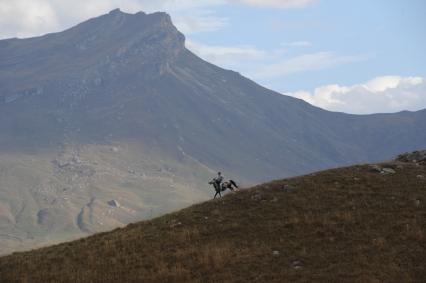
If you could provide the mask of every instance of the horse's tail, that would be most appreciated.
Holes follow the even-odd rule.
[[[237,188],[239,188],[237,184],[232,180],[229,180],[230,183]]]

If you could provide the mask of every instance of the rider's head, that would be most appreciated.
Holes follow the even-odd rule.
[[[216,173],[219,175],[221,175],[221,172]]]

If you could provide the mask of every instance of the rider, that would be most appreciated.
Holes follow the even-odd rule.
[[[223,175],[222,177],[221,172],[218,172],[217,175],[219,175],[212,180],[215,182],[215,183],[217,187],[217,188],[221,189],[221,184],[223,180]]]

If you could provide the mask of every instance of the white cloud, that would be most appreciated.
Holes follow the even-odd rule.
[[[207,45],[197,42],[190,40],[186,40],[186,47],[203,59],[210,62],[221,66],[227,68],[231,68],[235,65],[241,66],[241,61],[248,61],[264,59],[267,57],[267,53],[263,50],[257,49],[256,47],[248,45],[230,46],[223,46]]]
[[[126,12],[133,13],[140,11],[148,12],[163,11],[170,13],[178,28],[187,33],[203,31],[210,31],[219,29],[227,24],[227,19],[213,15],[206,7],[225,4],[224,0],[206,0],[202,1],[186,0],[157,0],[155,1],[147,0],[38,0],[0,0],[0,38],[17,37],[24,37],[41,35],[46,33],[59,31],[72,26],[90,18],[95,17],[108,12],[113,9],[118,8]]]
[[[284,8],[284,9],[289,8],[297,8],[304,7],[313,3],[317,1],[315,0],[228,0],[228,2],[235,3],[239,3],[246,4],[254,6],[263,7]]]
[[[173,16],[173,21],[177,28],[186,35],[197,32],[206,32],[219,30],[228,25],[228,19],[223,17],[218,17],[214,15],[208,10],[199,9],[186,13],[188,12],[177,14],[174,18]]]
[[[51,29],[58,26],[58,20],[54,10],[53,10],[51,5],[45,1],[15,0],[17,1],[5,1],[0,2],[0,37],[2,38],[13,37],[17,35],[28,36],[40,33],[40,30],[51,31]]]
[[[257,71],[251,73],[250,76],[254,78],[274,78],[307,71],[320,70],[326,69],[345,64],[362,61],[367,59],[367,56],[363,55],[347,55],[343,56],[337,55],[332,52],[316,52],[318,53],[305,54],[283,60],[279,62],[270,64],[259,68]]]
[[[308,47],[312,46],[312,43],[308,41],[295,41],[291,42],[285,43],[280,44],[285,47]]]
[[[116,8],[120,8],[124,11],[133,13],[140,11],[150,12],[159,11],[165,11],[171,14],[176,25],[182,32],[189,33],[219,30],[228,24],[227,18],[221,17],[214,15],[210,9],[214,6],[230,4],[238,2],[245,5],[253,5],[257,6],[285,8],[301,7],[310,4],[314,0],[266,0],[262,1],[252,0],[158,0],[154,1],[150,0],[78,0],[0,0],[0,38],[36,36],[51,32],[59,31],[72,26],[89,18],[104,14]]]
[[[304,100],[313,105],[329,110],[357,114],[382,113],[395,112],[405,110],[409,110],[414,111],[426,108],[426,78],[418,77],[382,76],[363,83],[350,86],[342,86],[335,84],[327,85],[315,88],[314,92],[304,91],[299,91],[291,93],[284,93]]]
[[[342,65],[362,61],[369,58],[364,55],[349,55],[341,56],[337,55],[332,52],[321,52],[299,55],[294,57],[286,58],[289,49],[308,46],[312,43],[305,41],[300,41],[281,44],[289,47],[285,48],[279,48],[270,50],[260,49],[258,47],[250,45],[238,45],[230,46],[208,45],[188,39],[185,46],[200,57],[207,61],[225,68],[230,69],[237,70],[244,75],[264,84],[270,79],[274,80],[292,74],[333,68]]]

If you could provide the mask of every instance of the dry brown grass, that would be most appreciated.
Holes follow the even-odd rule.
[[[63,244],[23,253],[17,253],[0,258],[0,282],[425,282],[426,274],[425,256],[426,252],[426,181],[415,176],[426,175],[425,166],[392,163],[386,165],[396,168],[397,173],[393,175],[383,175],[369,171],[368,166],[356,166],[325,171],[300,177],[275,181],[204,203],[152,220],[129,225],[124,228]],[[297,189],[288,193],[282,190],[286,183]]]

